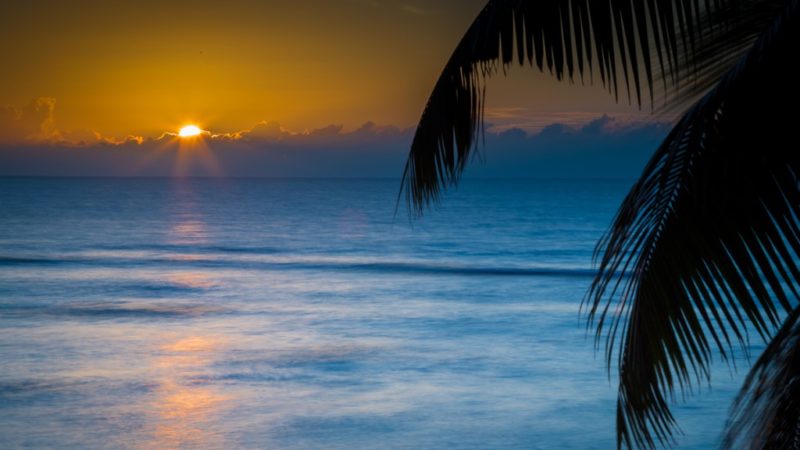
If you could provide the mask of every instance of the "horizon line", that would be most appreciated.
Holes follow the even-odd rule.
[[[265,176],[136,176],[114,175],[0,175],[0,179],[115,179],[134,180],[138,179],[161,180],[286,180],[375,180],[390,180],[401,181],[403,177],[365,177],[339,176],[316,177],[294,176],[277,177]],[[638,179],[638,176],[623,177],[497,177],[463,177],[462,181],[476,180],[481,181],[607,181],[629,181]]]

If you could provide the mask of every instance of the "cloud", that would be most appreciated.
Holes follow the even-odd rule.
[[[521,107],[493,107],[486,110],[485,115],[487,126],[490,131],[499,132],[515,128],[522,129],[529,133],[534,134],[539,132],[546,127],[555,123],[577,127],[582,126],[598,118],[599,113],[592,111],[565,111],[551,112]],[[628,123],[636,124],[652,119],[647,113],[640,113],[617,113],[608,116],[614,119],[615,126],[623,126]],[[666,121],[672,121],[674,117],[662,117]]]
[[[110,140],[96,134],[78,133],[60,136],[71,141],[49,141],[35,145],[0,147],[0,175],[121,176],[201,176],[268,177],[400,177],[413,135],[413,129],[405,129],[368,122],[352,131],[345,131],[340,124],[302,132],[288,130],[276,122],[260,122],[250,129],[229,133],[206,133],[194,147],[169,132],[157,138],[131,138]],[[480,154],[482,161],[470,164],[464,176],[484,178],[508,177],[615,178],[636,176],[670,127],[664,123],[635,122],[607,116],[603,116],[579,125],[552,123],[533,133],[517,128],[488,132]],[[76,138],[84,144],[76,146]]]
[[[367,122],[350,132],[338,124],[298,132],[286,128],[276,121],[261,121],[248,129],[230,132],[206,131],[195,141],[184,141],[173,132],[165,132],[157,137],[128,136],[112,138],[90,130],[63,131],[55,128],[55,98],[38,98],[22,108],[0,108],[0,175],[133,176],[173,176],[332,177],[400,177],[415,130]],[[501,125],[490,126],[486,134],[484,144],[476,153],[482,162],[468,166],[465,177],[619,178],[636,176],[668,130],[668,123],[641,122],[640,116],[598,116],[583,112],[561,113],[546,121],[546,115],[519,108],[490,110],[486,120],[499,121]]]
[[[121,138],[104,136],[95,131],[83,129],[77,130],[58,130],[55,125],[55,116],[56,98],[40,97],[32,100],[25,106],[21,108],[0,106],[0,145],[28,146],[45,145],[54,145],[68,147],[88,147],[100,145],[118,145],[130,143],[141,143],[145,141],[144,137],[131,135]]]
[[[271,122],[262,121],[249,130],[240,133],[240,138],[250,141],[279,141],[291,138],[293,135],[290,131],[284,128],[276,121],[269,121]]]
[[[289,130],[276,121],[263,121],[258,123],[250,129],[226,133],[209,133],[210,144],[224,142],[230,144],[236,144],[258,146],[269,148],[280,146],[292,147],[299,146],[339,147],[356,143],[363,143],[411,137],[412,129],[403,129],[393,126],[382,126],[368,121],[353,131],[345,132],[343,125],[332,124],[321,128],[300,132]]]
[[[56,99],[47,97],[41,97],[32,100],[25,106],[21,108],[0,106],[0,137],[4,142],[19,143],[40,141],[49,139],[54,136],[53,124],[54,120],[54,114]]]
[[[109,147],[116,146],[161,144],[168,141],[177,139],[178,133],[167,130],[157,137],[147,137],[131,135],[121,137],[104,135],[99,132],[87,129],[71,130],[61,130],[54,127],[56,99],[43,97],[33,100],[24,108],[0,107],[0,146],[31,147]],[[369,121],[353,131],[345,132],[343,125],[332,124],[322,128],[299,132],[289,130],[276,121],[261,121],[248,129],[230,132],[202,131],[203,138],[210,143],[222,143],[258,146],[271,146],[275,144],[298,145],[345,145],[354,143],[388,139],[409,135],[411,131],[392,126],[381,126]]]
[[[464,176],[483,177],[535,178],[632,178],[638,176],[647,161],[671,128],[669,123],[635,121],[604,115],[579,125],[553,123],[532,134],[518,128],[512,128],[498,132],[490,132],[480,153],[483,164],[471,164]]]
[[[310,137],[317,138],[330,138],[335,137],[341,134],[343,129],[343,125],[329,125],[329,126],[313,130],[309,134]]]

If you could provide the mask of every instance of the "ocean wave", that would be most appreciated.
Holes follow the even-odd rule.
[[[115,291],[147,293],[154,295],[168,294],[173,293],[177,294],[198,293],[203,293],[211,288],[207,286],[194,286],[185,284],[173,283],[132,282],[128,283],[115,283],[105,286],[105,288]]]
[[[0,266],[24,265],[28,264],[35,265],[41,265],[60,264],[67,261],[67,260],[59,258],[49,258],[27,257],[0,256]]]
[[[195,317],[216,313],[224,311],[223,309],[199,304],[133,303],[100,302],[98,303],[83,303],[71,305],[24,305],[14,304],[0,305],[0,316],[30,317],[34,316],[43,317],[77,317],[105,319],[128,318],[141,318],[145,319]]]
[[[192,384],[213,384],[218,382],[249,383],[295,382],[312,380],[313,376],[305,373],[281,373],[259,372],[234,372],[230,373],[224,373],[216,375],[203,375],[192,377],[189,379]]]
[[[295,265],[299,269],[315,269],[350,270],[389,273],[416,273],[462,275],[495,276],[547,276],[570,277],[593,277],[597,271],[587,268],[545,267],[485,266],[479,266],[459,265],[443,263],[395,262],[357,262],[347,263],[343,262],[331,263],[322,262],[318,263],[308,262]]]
[[[411,273],[480,276],[542,276],[591,278],[597,273],[592,268],[547,266],[542,267],[461,265],[457,264],[395,261],[354,261],[301,259],[296,261],[289,259],[268,261],[206,258],[199,256],[188,258],[184,256],[166,256],[149,258],[42,258],[0,257],[0,266],[29,265],[84,265],[116,267],[168,264],[172,267],[193,267],[243,269],[282,270],[316,270],[353,271],[387,273]],[[160,286],[155,289],[174,289],[170,286]]]
[[[62,390],[74,388],[90,384],[90,382],[85,380],[74,380],[66,379],[52,380],[30,379],[20,379],[18,380],[0,380],[0,395],[6,395],[25,394],[33,392]]]
[[[266,270],[315,270],[352,271],[386,273],[410,273],[479,276],[522,276],[591,278],[596,275],[596,270],[588,267],[539,266],[533,267],[453,264],[448,262],[386,261],[363,259],[302,257],[304,258],[279,258],[264,260],[258,260],[243,258],[228,258],[224,259],[208,258],[201,255],[166,255],[162,257],[96,257],[92,258],[74,257],[56,257],[52,258],[32,257],[0,257],[0,265],[86,265],[110,267],[120,267],[167,264],[171,267],[193,267]],[[175,289],[175,286],[145,286],[141,289]]]
[[[257,246],[246,246],[206,245],[198,245],[194,244],[190,245],[172,244],[145,244],[125,245],[121,244],[119,245],[101,245],[93,246],[91,250],[114,251],[144,251],[167,252],[190,252],[213,253],[254,254],[276,254],[283,253],[286,251],[275,247]]]
[[[45,396],[47,401],[52,401],[55,395],[63,394],[84,395],[101,385],[113,392],[139,393],[151,391],[155,384],[147,380],[131,380],[122,382],[101,377],[83,377],[79,378],[67,377],[44,378],[0,379],[0,396],[6,401],[22,401],[24,405],[28,400],[23,397],[36,396]]]

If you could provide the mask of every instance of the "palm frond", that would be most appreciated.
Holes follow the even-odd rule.
[[[629,101],[642,103],[643,95],[654,102],[654,82],[663,78],[663,94],[678,105],[710,87],[743,53],[769,23],[781,0],[493,0],[483,9],[458,45],[437,82],[420,119],[404,172],[401,193],[405,193],[410,208],[419,213],[439,196],[445,187],[457,182],[473,150],[482,129],[486,78],[515,61],[553,74],[559,79],[592,78],[598,73],[601,82],[615,95],[626,94]]]
[[[797,307],[778,332],[749,373],[744,385],[734,404],[723,444],[723,448],[740,449],[800,449],[800,307]]]
[[[743,59],[723,77],[718,85],[698,101],[683,117],[666,138],[623,203],[609,232],[598,245],[597,254],[601,254],[598,274],[586,298],[591,323],[596,323],[598,342],[607,331],[606,351],[609,367],[617,354],[620,371],[617,424],[618,443],[628,446],[649,447],[673,441],[674,418],[668,404],[677,389],[684,392],[709,375],[709,366],[714,349],[727,359],[734,343],[745,344],[748,340],[746,328],[749,322],[765,340],[797,302],[800,277],[797,262],[800,251],[800,191],[798,187],[800,153],[792,142],[796,142],[796,114],[784,114],[800,102],[800,88],[793,70],[794,58],[800,48],[800,15],[797,0],[791,0]],[[617,339],[622,348],[615,352]]]

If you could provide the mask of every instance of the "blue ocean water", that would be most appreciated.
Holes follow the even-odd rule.
[[[422,218],[410,222],[403,208],[394,216],[397,180],[129,179],[0,178],[0,448],[168,448],[403,449],[614,448],[615,385],[584,326],[578,307],[591,280],[593,248],[632,181],[468,180]],[[677,399],[676,414],[683,433],[677,448],[701,449],[716,446],[730,402],[743,378],[719,364],[710,385],[686,400]]]

